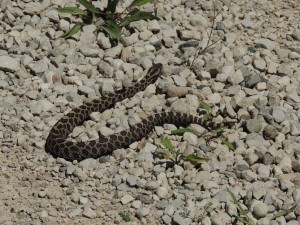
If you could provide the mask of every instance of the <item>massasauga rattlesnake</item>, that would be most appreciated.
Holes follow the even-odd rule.
[[[199,117],[176,112],[166,112],[158,113],[148,117],[129,129],[106,137],[102,136],[97,140],[93,140],[84,142],[74,142],[66,140],[73,129],[87,119],[92,112],[102,112],[107,109],[113,107],[115,103],[122,100],[133,96],[138,92],[143,90],[150,84],[155,82],[161,73],[162,69],[162,64],[154,64],[154,66],[150,68],[146,75],[141,81],[130,87],[104,97],[90,101],[71,111],[58,121],[52,128],[46,141],[46,150],[56,157],[61,157],[67,160],[76,160],[80,161],[87,158],[95,158],[112,153],[116,149],[127,147],[132,143],[141,139],[151,132],[154,127],[162,125],[166,123],[173,124],[177,126],[186,126],[192,123],[198,124],[208,129],[214,128],[216,125],[210,121],[206,121]]]

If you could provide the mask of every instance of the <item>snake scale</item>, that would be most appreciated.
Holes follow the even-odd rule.
[[[205,121],[200,117],[177,112],[163,112],[154,114],[148,117],[129,129],[106,137],[100,135],[99,139],[82,142],[74,142],[66,140],[68,136],[76,126],[80,125],[83,121],[87,120],[92,112],[102,112],[107,109],[113,107],[115,103],[127,98],[134,96],[138,92],[144,90],[149,84],[154,83],[162,72],[162,64],[154,64],[148,71],[144,78],[139,82],[132,86],[121,90],[113,94],[112,93],[99,99],[96,99],[86,103],[72,110],[60,119],[52,128],[47,138],[45,146],[47,152],[51,153],[53,156],[63,158],[67,160],[76,160],[80,161],[87,158],[95,158],[112,153],[116,149],[127,147],[132,143],[141,139],[149,134],[155,126],[160,126],[166,123],[173,124],[177,126],[186,126],[192,123],[198,124],[208,129],[215,127],[215,125],[210,121]]]

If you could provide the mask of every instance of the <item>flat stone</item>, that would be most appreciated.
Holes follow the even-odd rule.
[[[165,198],[168,196],[168,190],[164,187],[159,187],[156,189],[156,193],[157,195],[160,199]]]
[[[7,56],[0,56],[0,70],[7,72],[14,72],[20,69],[20,61],[17,59]]]
[[[126,195],[121,198],[121,202],[124,206],[125,205],[133,201],[135,199],[130,195]]]
[[[254,68],[255,68],[260,71],[265,71],[266,67],[266,63],[264,59],[260,58],[261,59],[257,59],[253,61],[253,64]]]
[[[34,64],[31,69],[32,69],[32,71],[36,74],[44,73],[44,72],[48,70],[48,65],[46,61],[47,60],[42,59],[38,61],[34,63]]]
[[[81,214],[83,210],[82,209],[78,207],[78,208],[75,209],[71,212],[70,212],[68,216],[71,218],[73,218],[80,215]]]
[[[295,40],[300,41],[300,29],[295,29],[292,34],[291,36],[295,39]]]
[[[96,217],[96,213],[93,211],[95,210],[93,210],[89,207],[85,207],[82,213],[83,216],[88,218],[92,219]]]
[[[275,48],[274,42],[268,39],[267,39],[261,38],[263,39],[256,39],[255,42],[258,47],[260,47],[265,48],[270,50],[274,50]]]

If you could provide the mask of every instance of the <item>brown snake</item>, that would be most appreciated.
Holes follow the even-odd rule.
[[[153,114],[129,129],[106,137],[102,136],[98,139],[84,142],[74,142],[66,140],[73,129],[87,119],[92,112],[102,112],[107,109],[113,107],[115,103],[127,98],[131,97],[138,92],[143,90],[150,84],[155,82],[161,73],[162,69],[162,64],[154,64],[154,66],[149,69],[145,77],[141,81],[130,87],[117,92],[86,103],[72,110],[64,116],[54,125],[49,134],[45,146],[46,150],[56,157],[60,157],[69,160],[76,160],[80,161],[87,158],[95,158],[112,153],[116,149],[127,147],[132,143],[141,139],[151,132],[155,126],[160,126],[166,123],[173,124],[177,126],[186,126],[192,123],[198,124],[208,129],[214,128],[216,126],[210,121],[206,121],[199,117],[177,112],[165,112]]]

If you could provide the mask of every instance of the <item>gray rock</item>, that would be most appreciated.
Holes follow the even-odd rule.
[[[270,207],[266,204],[262,202],[260,202],[256,204],[253,208],[253,213],[256,218],[262,218],[266,216],[268,212],[269,208]]]
[[[202,35],[199,31],[193,30],[183,30],[179,32],[179,36],[181,40],[185,40],[185,41],[193,39],[194,40],[200,40],[202,39]]]
[[[261,38],[263,39],[256,39],[255,42],[258,47],[260,47],[265,48],[270,50],[274,50],[275,48],[274,42],[268,39],[267,39]]]
[[[260,71],[265,71],[267,63],[266,65],[266,63],[264,59],[260,58],[253,61],[253,63],[254,68],[255,68]]]
[[[168,190],[164,187],[158,187],[156,190],[156,192],[157,196],[161,199],[166,198],[168,195]]]
[[[227,203],[231,201],[232,199],[228,192],[226,191],[221,191],[217,193],[213,198],[217,200],[218,202],[222,202]]]
[[[78,207],[78,208],[75,209],[71,212],[70,212],[68,216],[71,218],[73,218],[81,214],[83,210],[82,209]]]
[[[129,185],[130,186],[135,186],[137,183],[136,178],[134,176],[130,175],[127,177],[127,182]]]
[[[147,29],[151,31],[157,31],[161,30],[161,29],[160,25],[157,20],[150,20],[148,23]]]
[[[186,79],[178,75],[173,75],[172,77],[176,85],[180,86],[185,87],[187,83]]]
[[[282,171],[286,173],[290,173],[292,169],[292,162],[290,157],[286,156],[284,156],[281,160],[279,164],[278,165],[281,169]]]
[[[91,158],[87,158],[89,159],[82,160],[79,164],[83,169],[90,170],[90,171],[93,170],[97,169],[100,164],[99,161]]]
[[[296,52],[289,52],[288,57],[288,58],[292,60],[296,60],[300,58],[300,54]]]
[[[14,72],[20,69],[20,61],[14,58],[7,56],[0,56],[0,70],[10,72]]]
[[[295,40],[300,41],[300,29],[294,29],[294,30],[291,36],[295,39]]]
[[[118,45],[112,48],[110,48],[105,51],[105,56],[108,57],[115,58],[119,57],[120,53],[121,55],[122,48],[123,48],[121,44]]]
[[[252,71],[246,67],[243,67],[241,70],[243,75],[245,78],[244,77],[245,82],[245,86],[249,88],[253,88],[257,83],[262,82],[266,82],[267,80],[254,71]]]
[[[195,145],[198,143],[198,137],[194,134],[190,132],[185,132],[183,136],[183,140],[190,144]]]
[[[270,167],[265,165],[262,165],[262,164],[257,168],[257,172],[260,178],[267,179],[270,177]]]
[[[279,66],[280,65],[275,62],[272,62],[272,61],[268,63],[268,65],[267,72],[271,74],[277,74],[277,70]]]
[[[65,179],[61,181],[61,182],[62,187],[67,187],[71,185],[72,183],[73,182],[69,179]]]
[[[139,38],[138,37],[138,33],[133,33],[131,36],[127,37],[121,36],[120,41],[125,47],[130,46],[138,42]]]
[[[201,26],[203,27],[207,27],[208,25],[208,20],[200,14],[196,13],[198,14],[196,14],[191,17],[191,21],[190,22],[192,26],[197,27]]]
[[[125,205],[133,201],[135,199],[130,195],[126,195],[121,198],[121,202],[124,206]]]
[[[262,127],[262,122],[260,120],[254,119],[249,119],[251,120],[247,120],[246,123],[246,127],[249,132],[253,133],[257,133],[261,131]]]
[[[151,204],[153,201],[152,197],[148,195],[144,194],[139,194],[141,195],[138,195],[137,199],[141,201],[142,203],[147,204]]]
[[[45,15],[51,20],[54,22],[59,22],[59,16],[57,10],[49,10]]]
[[[281,63],[277,70],[277,74],[280,76],[291,76],[292,74],[292,70],[289,64],[285,63],[282,64]]]
[[[26,93],[25,95],[29,98],[32,99],[37,99],[39,92],[36,90],[31,90],[27,92]]]
[[[227,78],[227,81],[234,85],[239,84],[244,81],[244,78],[241,70],[236,70],[238,71],[235,71],[232,75]]]
[[[145,207],[141,207],[143,208],[139,208],[136,214],[137,218],[141,219],[142,218],[143,218],[149,214],[150,213],[150,209]]]
[[[76,168],[76,170],[74,170],[73,174],[74,176],[79,178],[79,180],[83,181],[87,180],[88,176],[79,168]]]
[[[84,205],[88,203],[89,199],[81,196],[79,198],[79,203],[82,205]]]
[[[277,123],[280,123],[284,121],[286,117],[286,113],[282,107],[273,107],[272,114],[272,115],[274,119]]]
[[[74,203],[78,203],[81,196],[80,195],[78,192],[76,192],[71,195],[71,199]]]
[[[245,28],[250,29],[254,29],[255,28],[255,24],[253,23],[254,22],[248,19],[245,19],[241,21],[241,23]]]
[[[231,218],[227,213],[223,212],[217,212],[211,216],[211,219],[212,225],[218,225],[231,224]]]
[[[96,217],[96,213],[93,211],[95,210],[93,210],[89,207],[84,207],[84,209],[82,213],[83,216],[88,218],[92,219]]]
[[[36,74],[40,74],[46,72],[48,69],[48,65],[46,60],[44,59],[40,59],[42,60],[39,60],[36,62],[34,64],[31,69],[32,69],[32,71]]]

